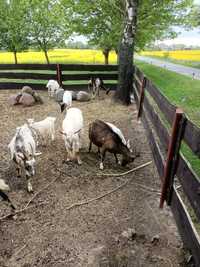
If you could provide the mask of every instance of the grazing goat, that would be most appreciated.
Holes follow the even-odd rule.
[[[131,162],[133,162],[135,158],[136,157],[132,155],[127,143],[122,133],[117,127],[112,124],[106,123],[100,120],[95,120],[94,122],[89,125],[89,137],[90,141],[89,150],[90,153],[92,147],[92,143],[96,145],[99,148],[97,149],[101,148],[101,152],[100,154],[101,160],[100,165],[100,169],[104,170],[104,166],[103,164],[105,157],[106,151],[108,151],[114,154],[116,161],[116,163],[119,163],[117,156],[117,154],[122,154],[122,160],[121,165],[124,166]]]
[[[32,186],[30,182],[30,177],[34,176],[35,172],[35,158],[34,158],[36,154],[36,145],[31,131],[27,124],[25,124],[22,126],[17,128],[16,134],[14,136],[8,146],[9,150],[10,150],[11,160],[13,160],[16,165],[17,175],[19,177],[21,177],[23,167],[25,170],[26,177],[27,181],[27,186],[28,192],[29,192],[33,191]]]
[[[13,205],[8,196],[5,192],[11,191],[10,190],[10,189],[8,185],[7,185],[3,179],[0,179],[0,198],[1,196],[3,200],[8,202],[13,210],[14,209],[15,209],[14,205]]]
[[[67,108],[72,106],[72,91],[65,91],[63,95],[63,99],[62,103],[58,103],[60,104],[61,112],[62,112]]]
[[[34,119],[29,119],[27,120],[29,128],[33,131],[33,133],[36,137],[36,142],[38,146],[38,140],[40,137],[43,141],[44,144],[45,142],[51,138],[52,141],[54,141],[55,137],[55,122],[56,118],[54,117],[48,117],[43,120],[38,122],[35,122]]]
[[[107,89],[105,88],[103,80],[101,78],[97,78],[91,77],[89,81],[88,82],[88,89],[91,94],[92,94],[93,98],[97,98],[96,97],[97,94],[99,98],[100,90],[101,89],[102,89],[106,91],[106,94],[108,94],[110,90],[111,89]]]
[[[66,152],[67,152],[66,157],[66,161],[73,160],[73,159],[77,160],[78,164],[82,164],[82,162],[80,158],[79,151],[81,145],[80,140],[81,133],[83,130],[83,118],[81,110],[77,108],[69,108],[63,121],[62,126],[62,133],[65,144]]]
[[[48,93],[49,97],[54,97],[55,93],[60,87],[60,86],[57,81],[53,80],[49,80],[46,86],[48,89]]]

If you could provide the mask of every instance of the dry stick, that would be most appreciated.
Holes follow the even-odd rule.
[[[14,212],[6,215],[2,217],[0,217],[0,221],[9,217],[14,216],[17,214],[18,214],[30,208],[33,208],[28,206],[30,205],[30,204],[36,197],[38,195],[43,191],[46,189],[52,184],[59,178],[60,178],[60,174],[59,176],[57,176],[54,180],[49,183],[36,193],[33,196],[27,203],[24,208],[17,210]]]
[[[128,180],[119,186],[112,190],[111,190],[104,194],[96,198],[93,198],[82,202],[78,202],[73,204],[70,206],[65,209],[68,210],[69,210],[75,207],[81,206],[87,204],[88,204],[95,201],[100,199],[108,195],[117,191],[126,185],[132,180],[130,179]],[[143,168],[151,163],[152,162],[148,162],[148,163],[142,165],[137,167],[137,168],[134,169],[137,170]],[[131,171],[133,171],[132,169]]]
[[[118,174],[108,173],[97,173],[98,176],[111,176],[116,177],[114,176],[120,177],[118,176],[123,176],[130,173],[142,168],[151,164],[153,162],[151,161],[148,162],[132,169],[123,173]]]
[[[17,251],[13,254],[10,260],[12,260],[14,256],[15,257],[28,245],[26,244]]]

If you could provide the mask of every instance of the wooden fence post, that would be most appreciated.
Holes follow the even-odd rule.
[[[163,208],[164,202],[166,199],[168,204],[170,204],[172,193],[174,178],[178,161],[178,157],[182,138],[185,121],[185,117],[183,111],[179,108],[177,108],[175,114],[172,127],[172,132],[168,147],[167,157],[164,170],[164,174],[162,188],[160,200],[160,208]]]
[[[60,86],[62,87],[62,70],[60,64],[57,64],[56,66],[57,76],[57,80]]]
[[[141,115],[142,111],[144,96],[146,84],[146,77],[144,77],[141,83],[140,93],[139,106],[138,108],[137,121]]]

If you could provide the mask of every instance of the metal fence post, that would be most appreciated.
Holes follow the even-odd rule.
[[[140,118],[142,111],[144,96],[146,84],[146,77],[144,77],[141,83],[140,94],[139,105],[138,109],[137,120]]]
[[[162,188],[160,200],[160,208],[163,208],[164,202],[166,199],[168,204],[170,204],[172,193],[174,178],[178,161],[178,157],[181,143],[182,137],[185,121],[185,117],[183,111],[179,108],[177,108],[175,114],[172,127],[172,132],[168,147],[167,157],[164,170],[164,174]]]
[[[57,76],[57,80],[60,86],[62,87],[62,70],[60,64],[57,64],[56,66]]]

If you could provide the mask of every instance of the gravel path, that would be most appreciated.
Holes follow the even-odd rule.
[[[188,76],[192,77],[195,79],[196,79],[200,80],[200,70],[195,68],[185,66],[168,62],[166,61],[153,58],[144,56],[138,56],[138,54],[135,58],[138,60],[143,61],[147,63],[152,64],[159,67],[165,68],[171,71]]]

